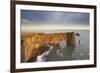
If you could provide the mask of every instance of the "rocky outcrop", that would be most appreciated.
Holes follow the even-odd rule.
[[[71,33],[67,33],[67,44],[71,47],[75,48],[76,47],[76,43],[75,34],[74,32],[69,32]]]
[[[53,33],[49,34],[41,33],[34,33],[22,32],[21,35],[21,49],[22,57],[21,55],[22,60],[20,61],[25,62],[27,62],[31,59],[33,59],[34,62],[36,58],[41,51],[42,50],[46,51],[45,50],[47,49],[43,49],[47,47],[45,45],[48,43],[52,44],[54,47],[57,47],[61,41],[66,41],[67,45],[74,48],[76,47],[76,43],[75,34],[74,32],[60,33]]]

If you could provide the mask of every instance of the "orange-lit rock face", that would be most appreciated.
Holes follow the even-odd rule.
[[[22,32],[21,37],[21,42],[22,40],[21,44],[22,42],[21,46],[22,52],[21,51],[22,54],[23,60],[24,58],[23,62],[25,62],[29,61],[29,58],[30,60],[33,56],[34,60],[40,52],[40,47],[44,46],[48,43],[52,44],[55,48],[57,44],[58,45],[61,41],[66,41],[66,43],[72,47],[76,47],[76,43],[75,34],[74,32],[64,33],[54,33],[50,34],[38,33],[34,33]]]

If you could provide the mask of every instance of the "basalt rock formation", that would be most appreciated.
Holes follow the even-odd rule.
[[[32,61],[35,61],[37,56],[38,56],[41,51],[43,52],[43,49],[45,51],[47,47],[45,45],[48,43],[52,44],[54,47],[57,47],[61,41],[66,41],[67,45],[72,47],[75,48],[76,47],[76,43],[75,34],[74,32],[60,33],[53,33],[49,34],[41,33],[25,32],[22,32],[21,35],[21,59],[22,57],[21,61],[23,62],[27,62],[32,59],[34,60]]]

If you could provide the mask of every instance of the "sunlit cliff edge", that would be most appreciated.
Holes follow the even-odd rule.
[[[41,50],[40,49],[48,43],[52,44],[54,47],[57,47],[61,41],[66,41],[67,45],[72,47],[75,48],[76,47],[76,43],[75,32],[71,32],[61,33],[51,33],[47,34],[45,33],[41,33],[27,32],[22,32],[21,35],[21,53],[22,57],[21,55],[22,59],[22,62],[28,62],[31,58],[36,59],[37,55],[38,57],[39,52],[41,52]],[[45,50],[43,47],[44,51],[45,51]]]

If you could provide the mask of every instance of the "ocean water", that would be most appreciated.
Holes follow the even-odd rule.
[[[61,48],[57,48],[60,50],[53,49],[52,52],[49,53],[46,57],[46,61],[65,61],[69,60],[67,61],[72,60],[88,60],[89,58],[89,42],[90,44],[89,40],[90,42],[89,37],[90,35],[89,30],[82,30],[76,31],[76,30],[72,32],[78,33],[81,35],[79,36],[75,36],[76,38],[76,48],[74,48],[68,47],[68,46],[62,49]]]

